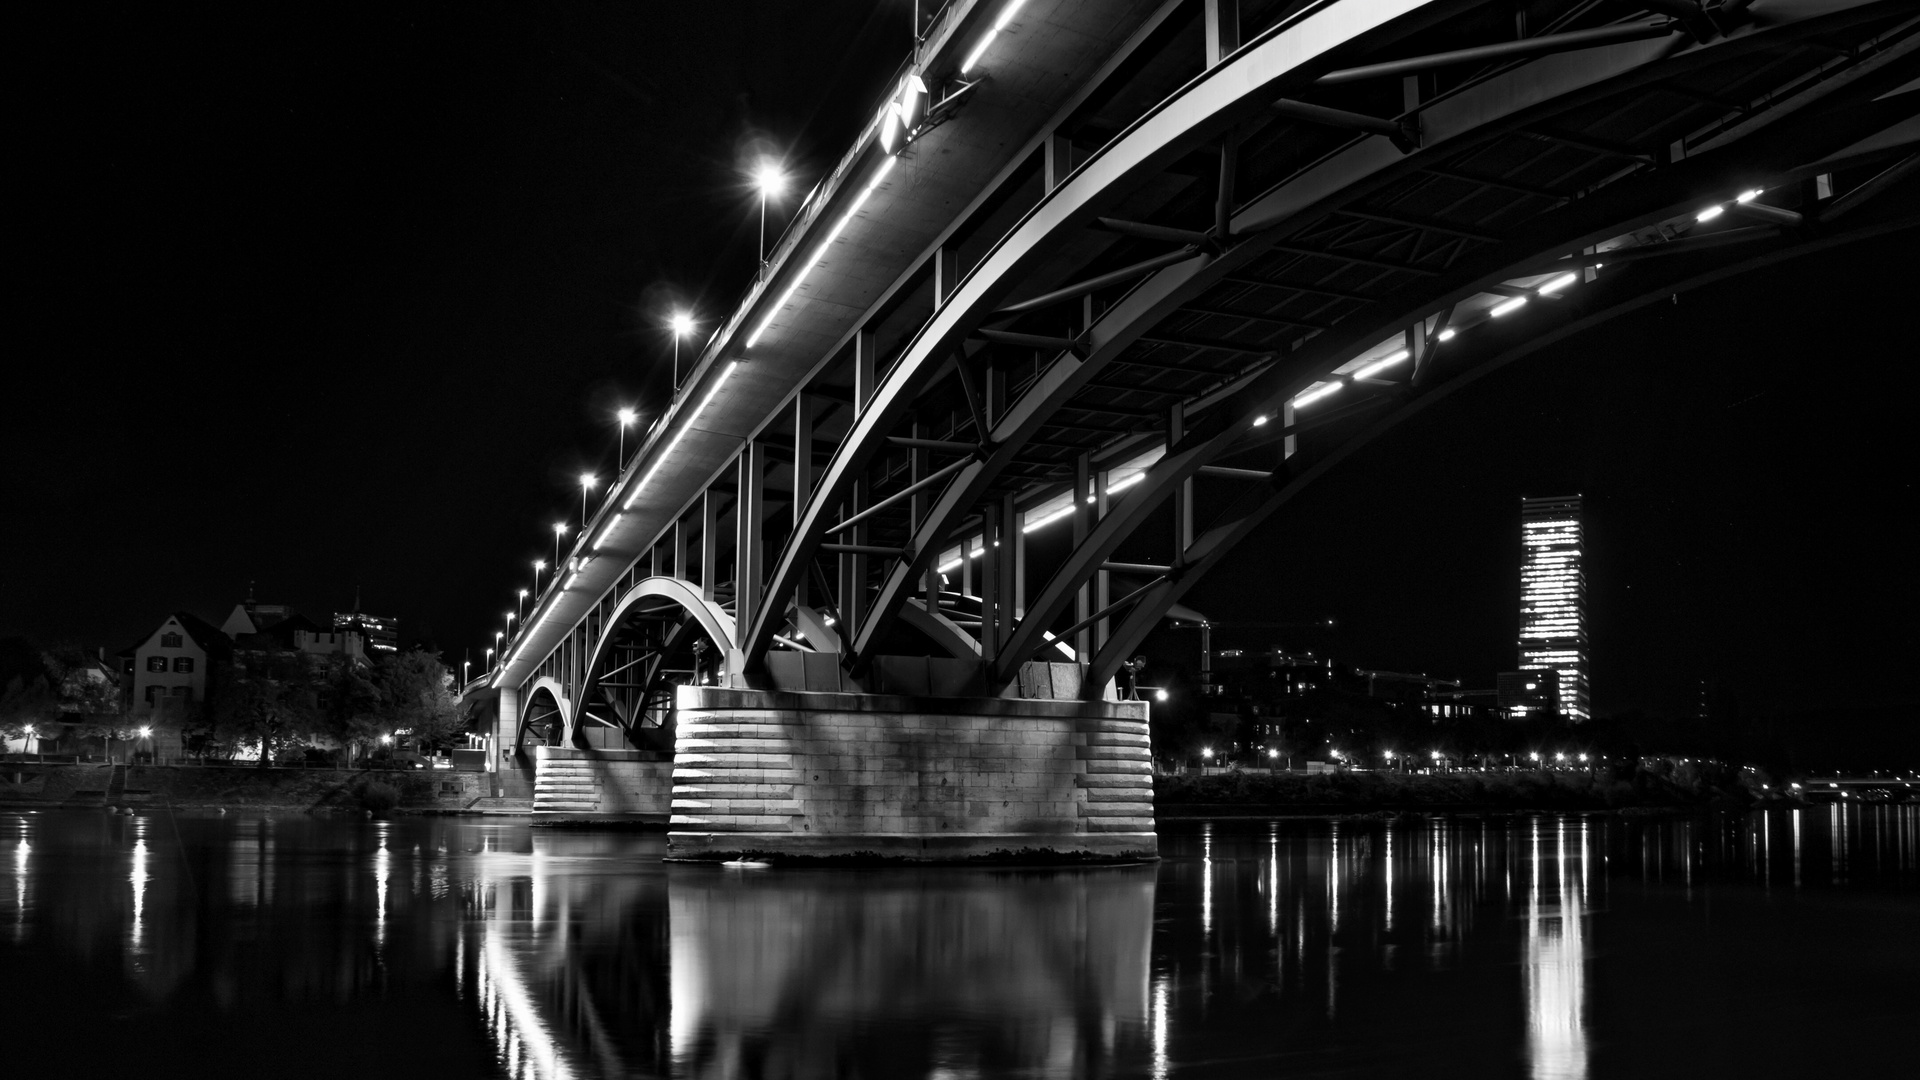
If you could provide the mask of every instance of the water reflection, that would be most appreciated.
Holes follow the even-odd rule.
[[[1534,1080],[1583,1080],[1589,1073],[1584,1007],[1586,984],[1583,898],[1586,871],[1585,826],[1560,821],[1553,829],[1553,851],[1543,854],[1540,825],[1533,828],[1524,961],[1528,1017],[1528,1049]],[[1567,834],[1570,828],[1580,829],[1580,844],[1569,857]]]
[[[0,1004],[27,1036],[57,1042],[76,1076],[166,1066],[163,1047],[193,1044],[202,1073],[218,1076],[221,1053],[253,1069],[288,1050],[276,1027],[292,1015],[353,1037],[309,1039],[315,1067],[338,1073],[581,1077],[1046,1076],[1606,1076],[1658,1072],[1833,1073],[1897,1043],[1905,974],[1920,967],[1920,807],[1855,806],[1693,821],[1545,816],[1411,822],[1279,820],[1167,826],[1158,866],[1086,871],[738,872],[662,865],[659,836],[565,833],[473,820],[332,821],[300,817],[110,817],[79,814],[0,815]],[[33,988],[58,984],[66,995],[115,1004],[115,1040],[85,1039],[81,1015]],[[391,1059],[398,1047],[430,1047],[432,1064],[407,1072]],[[1723,1031],[1767,1033],[1730,1043]]]

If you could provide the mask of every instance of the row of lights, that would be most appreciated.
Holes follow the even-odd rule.
[[[745,342],[747,349],[755,346],[799,288],[896,164],[895,154],[906,145],[926,115],[929,94],[925,80],[916,72],[906,76],[899,95],[884,107],[878,134],[886,157],[848,209],[834,225]],[[766,242],[767,204],[785,192],[789,178],[775,162],[763,160],[750,175],[759,203],[759,279],[764,281],[768,268]],[[976,68],[994,40],[1010,25],[1026,0],[1010,0],[960,66],[960,74],[968,75]],[[690,334],[694,325],[690,314],[675,313],[671,321],[674,339],[674,386],[679,387],[679,341]],[[583,529],[588,520],[588,495],[600,482],[594,474],[581,474]],[[571,527],[563,522],[554,524],[555,541],[554,580],[559,580],[562,540]],[[689,419],[689,424],[700,415],[736,367],[733,362]],[[488,668],[510,633],[515,615],[509,614],[506,629],[496,633],[495,647],[486,650]],[[622,408],[618,414],[621,427],[620,457],[624,458],[624,433],[638,417],[633,410]],[[629,510],[652,475],[650,470],[620,510]],[[534,560],[535,593],[545,560]],[[1028,532],[1066,516],[1062,514],[1028,526]],[[523,637],[525,633],[524,610],[525,590],[520,591]],[[943,572],[960,564],[956,561],[942,568]],[[684,425],[674,443],[685,433]]]
[[[1292,403],[1297,409],[1322,400],[1340,391],[1351,381],[1367,379],[1410,359],[1410,353],[1402,348],[1345,376],[1339,376],[1311,387],[1295,396]],[[1534,296],[1551,296],[1578,282],[1579,274],[1567,272],[1553,278],[1525,294],[1511,297],[1488,310],[1489,318],[1501,318],[1525,307]],[[1718,218],[1731,207],[1748,205],[1764,191],[1756,187],[1743,192],[1730,202],[1716,203],[1698,212],[1695,216],[1696,223],[1706,223]],[[1441,331],[1437,338],[1441,342],[1452,340],[1458,333],[1453,327]],[[1251,424],[1256,427],[1265,425],[1271,417],[1263,414],[1255,417]],[[1595,263],[1593,268],[1598,269],[1605,264]]]

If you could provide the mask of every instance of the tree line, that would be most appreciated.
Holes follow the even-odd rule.
[[[204,697],[165,719],[177,725],[188,752],[205,757],[231,757],[241,749],[258,747],[261,766],[318,748],[331,757],[337,747],[350,762],[373,755],[389,745],[437,749],[447,747],[468,723],[452,691],[452,674],[434,653],[422,650],[380,654],[370,659],[337,654],[318,655],[278,648],[248,648],[211,663]],[[90,676],[87,654],[71,646],[37,648],[23,638],[0,640],[0,735],[17,740],[31,729],[39,736],[113,740],[130,738],[148,720],[131,711],[141,705],[115,684]]]

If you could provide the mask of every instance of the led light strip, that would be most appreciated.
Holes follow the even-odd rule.
[[[999,33],[1004,30],[1026,0],[1011,0],[993,24],[989,31],[966,58],[960,69],[962,75],[967,74],[975,67]]]
[[[873,177],[817,249],[812,257],[803,267],[746,342],[746,348],[753,348],[811,272],[825,256],[828,250],[854,218],[874,191],[891,171],[899,158],[889,156],[884,159]]]
[[[730,361],[722,373],[694,411],[687,419],[637,485],[622,506],[622,512],[630,510],[654,475],[665,465],[672,452],[691,429],[738,367],[739,361]],[[605,532],[596,544],[596,548],[606,540]]]

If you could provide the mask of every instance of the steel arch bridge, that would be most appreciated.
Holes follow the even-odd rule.
[[[1066,0],[956,0],[943,8],[864,135],[803,204],[766,273],[719,329],[485,683],[519,695],[541,685],[540,711],[563,720],[550,737],[532,715],[508,724],[517,740],[636,746],[669,733],[671,688],[688,682],[802,690],[1097,699],[1145,636],[1233,546],[1364,443],[1495,369],[1642,304],[1745,270],[1914,225],[1920,121],[1920,13],[1909,3],[1836,0],[1165,0],[1081,4]]]

